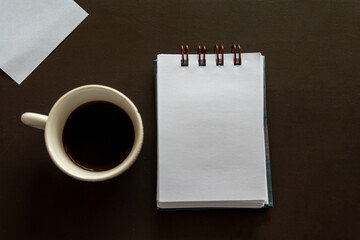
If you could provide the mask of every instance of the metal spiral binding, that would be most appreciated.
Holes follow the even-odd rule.
[[[224,46],[222,45],[215,45],[214,47],[214,51],[216,55],[216,65],[219,66],[223,66],[224,64]],[[197,49],[198,59],[198,65],[201,66],[206,66],[206,47],[204,44],[203,46],[199,45]],[[239,44],[235,45],[235,43],[232,47],[231,52],[234,53],[234,65],[241,65],[242,62],[241,57],[241,48]],[[189,64],[189,57],[188,55],[189,49],[188,45],[181,45],[181,55],[182,57],[181,62],[181,66],[185,67],[190,65]]]
[[[219,66],[223,66],[224,64],[224,49],[223,45],[220,45],[220,50],[221,58],[219,58],[219,46],[217,45],[216,44],[214,48],[216,55],[216,65]]]
[[[199,58],[198,63],[199,61],[199,66],[206,66],[206,48],[204,44],[202,48],[201,47],[199,44],[198,48],[198,52]],[[203,55],[203,57],[200,56]]]
[[[237,45],[234,44],[232,47],[232,53],[234,53],[234,65],[241,65],[241,49],[239,44]],[[238,52],[238,56],[237,58],[237,54]]]
[[[188,66],[188,45],[185,46],[185,48],[185,50],[183,45],[182,44],[181,47],[181,53],[182,55],[181,66]],[[186,59],[184,58],[184,54],[186,55]]]

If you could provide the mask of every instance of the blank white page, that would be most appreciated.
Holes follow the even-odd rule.
[[[234,66],[232,54],[224,54],[224,66],[216,66],[214,53],[206,55],[207,66],[198,67],[198,55],[189,55],[189,67],[180,67],[181,55],[158,55],[157,70],[158,153],[158,202],[198,202],[223,201],[262,200],[267,201],[267,187],[265,158],[263,88],[263,60],[260,53],[247,53],[242,55],[242,66]]]
[[[10,76],[13,80],[19,84],[55,49],[88,15],[74,0],[0,0],[0,68]]]

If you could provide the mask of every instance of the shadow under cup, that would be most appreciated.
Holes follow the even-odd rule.
[[[89,85],[77,88],[63,95],[55,104],[49,113],[45,128],[45,141],[48,152],[53,161],[62,171],[70,176],[80,180],[89,181],[100,181],[112,178],[127,170],[135,161],[141,149],[143,140],[143,127],[141,117],[135,105],[124,95],[118,91],[109,87],[98,85]],[[126,158],[118,165],[106,171],[89,171],[78,166],[70,159],[64,148],[63,141],[63,130],[67,120],[71,113],[80,106],[86,103],[96,101],[102,101],[111,103],[124,110],[131,119],[134,129],[134,141],[132,149]]]

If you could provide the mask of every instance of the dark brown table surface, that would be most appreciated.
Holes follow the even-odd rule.
[[[78,2],[89,14],[85,21],[19,86],[1,71],[0,78],[0,239],[358,239],[359,226],[360,154],[360,3],[356,0],[348,1],[152,1],[79,0]],[[156,208],[156,149],[157,143],[153,61],[159,53],[178,53],[180,44],[189,44],[192,53],[198,44],[205,44],[211,49],[214,44],[223,44],[228,53],[232,43],[240,43],[244,52],[262,52],[266,57],[267,97],[270,148],[274,201],[274,208],[266,210],[229,210],[160,212]],[[143,118],[145,133],[144,145],[137,162],[124,174],[114,179],[99,183],[90,183],[77,181],[60,172],[49,158],[44,144],[43,131],[27,127],[20,122],[22,112],[31,111],[46,114],[59,97],[72,88],[92,83],[107,85],[123,92],[136,104]]]

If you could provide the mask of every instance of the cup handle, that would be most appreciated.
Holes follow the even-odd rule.
[[[49,116],[35,113],[27,112],[25,113],[23,113],[21,117],[21,121],[26,125],[36,128],[44,130],[45,128],[46,122]]]

